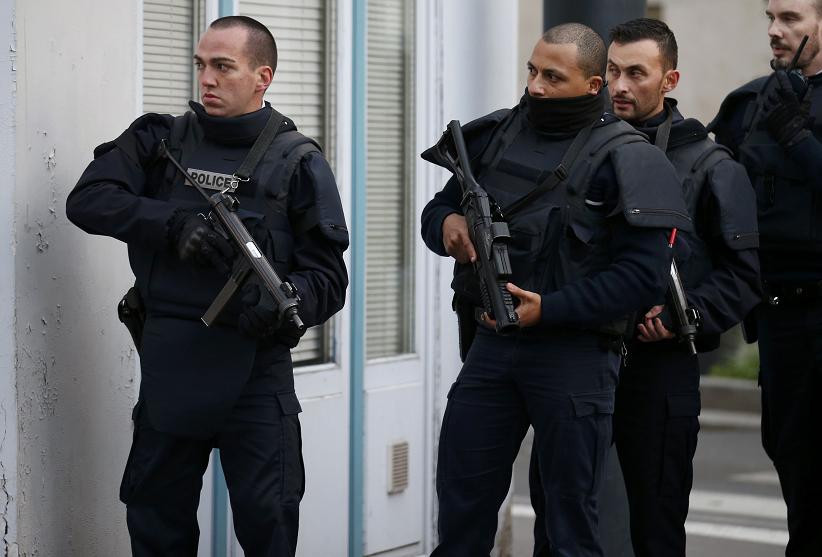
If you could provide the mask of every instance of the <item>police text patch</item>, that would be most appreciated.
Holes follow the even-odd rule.
[[[222,191],[226,189],[232,192],[237,188],[237,180],[231,175],[218,173],[197,169],[189,168],[188,172],[200,186],[206,189]],[[187,182],[186,184],[190,186]]]

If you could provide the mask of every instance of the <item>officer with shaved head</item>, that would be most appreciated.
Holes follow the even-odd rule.
[[[625,332],[632,312],[656,304],[664,293],[669,257],[667,238],[672,228],[692,228],[675,172],[663,154],[628,125],[605,112],[604,79],[606,52],[602,39],[588,27],[573,22],[549,29],[537,42],[528,61],[528,86],[518,106],[489,114],[462,126],[474,172],[509,224],[512,278],[507,287],[516,301],[521,330],[507,337],[495,333],[493,316],[483,314],[478,284],[470,263],[478,256],[468,237],[459,184],[452,178],[422,212],[422,235],[429,249],[458,263],[452,285],[460,318],[461,338],[473,338],[457,380],[450,389],[440,437],[436,485],[439,499],[439,544],[433,556],[488,556],[493,546],[499,508],[508,491],[514,459],[528,427],[533,424],[536,461],[543,479],[543,523],[552,555],[602,556],[597,527],[597,491],[611,439],[614,397]],[[434,148],[422,153],[425,160],[445,165]]]

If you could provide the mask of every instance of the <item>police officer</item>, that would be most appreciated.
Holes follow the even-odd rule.
[[[299,315],[308,327],[322,323],[342,307],[348,279],[342,257],[349,241],[333,174],[316,144],[295,130],[295,124],[262,101],[277,66],[276,43],[266,27],[249,17],[233,16],[215,20],[199,41],[194,58],[203,104],[190,103],[192,111],[180,117],[150,113],[138,118],[118,139],[101,145],[67,201],[67,214],[73,222],[89,233],[111,236],[127,243],[130,261],[147,316],[140,340],[141,382],[133,440],[119,495],[127,507],[127,521],[134,555],[196,555],[199,533],[196,516],[202,481],[212,447],[218,448],[230,495],[236,534],[247,556],[294,555],[297,541],[298,511],[304,488],[299,412],[289,348],[296,344],[300,333],[281,318],[269,293],[251,281],[213,327],[206,327],[199,319],[224,284],[235,259],[234,247],[200,215],[209,211],[202,198],[160,154],[161,140],[203,186],[221,190],[228,183],[239,200],[241,218],[279,275],[294,285],[300,298]],[[252,169],[249,180],[236,181],[241,164]]]
[[[720,334],[743,319],[760,299],[755,197],[744,168],[733,160],[727,151],[710,140],[703,125],[695,119],[684,119],[668,94],[676,88],[679,79],[676,38],[662,21],[643,18],[622,23],[611,30],[607,69],[608,88],[613,104],[613,113],[634,126],[666,154],[676,170],[696,231],[692,234],[683,234],[677,242],[676,259],[687,290],[687,302],[698,330],[697,347],[701,352],[717,348]],[[614,418],[614,435],[629,502],[632,546],[637,557],[660,556],[685,556],[685,522],[693,476],[692,461],[696,447],[700,404],[698,359],[677,336],[670,306],[656,305],[641,318],[620,374]]]
[[[819,44],[822,33],[822,3],[818,0],[769,0],[766,10],[774,74],[754,80],[731,93],[724,101],[711,127],[718,141],[731,149],[747,170],[756,193],[761,244],[760,253],[765,300],[746,324],[758,326],[762,403],[762,438],[764,449],[774,463],[787,507],[789,538],[786,556],[818,555],[822,546],[822,531],[818,524],[818,503],[822,494],[822,413],[818,412],[822,394],[822,142],[822,51]],[[797,62],[797,71],[787,72],[804,36],[810,37]]]
[[[484,314],[459,376],[449,392],[439,445],[437,476],[439,543],[433,556],[487,556],[493,547],[498,510],[510,486],[512,465],[529,424],[535,429],[534,449],[543,480],[544,522],[552,555],[602,556],[597,533],[597,490],[612,431],[611,421],[626,315],[639,307],[650,307],[664,292],[666,270],[670,264],[666,235],[672,227],[691,228],[675,173],[663,154],[629,126],[604,113],[603,77],[606,55],[603,40],[589,27],[571,22],[549,29],[535,46],[528,64],[528,89],[514,109],[497,111],[463,126],[476,177],[502,209],[511,231],[510,255],[514,278],[507,288],[517,298],[521,332],[512,336],[499,336],[492,331],[493,319]],[[453,178],[422,211],[422,235],[428,247],[441,256],[451,255],[459,264],[454,283],[458,304],[481,305],[468,262],[476,258],[460,208],[461,192]],[[429,149],[422,157],[437,163],[436,154]],[[656,187],[645,187],[650,175]]]

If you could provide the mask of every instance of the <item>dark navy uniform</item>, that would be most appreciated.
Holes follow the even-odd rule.
[[[648,343],[631,341],[620,375],[614,418],[614,435],[630,507],[631,539],[636,556],[685,555],[685,521],[693,475],[692,464],[699,429],[698,416],[700,410],[698,361],[678,340]],[[694,222],[695,233],[681,233],[677,239],[676,259],[686,287],[689,306],[698,309],[701,320],[697,345],[701,352],[718,347],[720,334],[740,321],[758,302],[761,296],[756,248],[758,241],[753,190],[743,168],[731,159],[729,153],[708,139],[706,130],[697,120],[682,118],[673,99],[665,99],[666,110],[636,128],[665,150],[682,184],[685,200]],[[531,478],[533,503],[538,515],[543,507],[539,473],[532,457]],[[549,555],[543,529],[536,531],[536,555]],[[672,329],[667,310],[661,318]],[[611,515],[613,509],[603,508],[603,516]],[[656,140],[665,137],[663,146]],[[666,130],[658,135],[660,126]]]
[[[632,342],[627,360],[621,371],[614,418],[615,440],[629,501],[632,545],[636,556],[685,556],[685,522],[693,476],[692,461],[696,447],[700,406],[698,360],[677,340],[650,343]],[[686,289],[689,306],[698,309],[701,322],[697,339],[698,351],[712,350],[719,345],[719,335],[741,321],[760,300],[761,292],[757,251],[758,241],[754,193],[744,169],[708,138],[704,126],[696,120],[682,118],[672,99],[666,99],[666,111],[637,127],[654,143],[670,109],[673,118],[666,153],[677,171],[695,228],[695,234],[683,234],[676,256]]]
[[[759,226],[761,236],[760,259],[766,300],[755,313],[758,330],[763,411],[762,420],[762,445],[776,467],[788,511],[789,540],[786,556],[818,555],[822,544],[822,531],[818,526],[818,502],[822,492],[822,481],[819,476],[822,465],[822,414],[818,409],[822,396],[822,75],[809,78],[811,86],[809,134],[783,148],[770,134],[763,119],[756,117],[757,100],[767,78],[760,78],[734,91],[725,99],[711,128],[719,142],[729,147],[746,168],[756,191]]]
[[[272,113],[271,106],[231,119],[208,116],[199,104],[190,103],[194,112],[178,118],[150,113],[136,120],[119,138],[96,148],[94,158],[67,199],[68,218],[89,233],[111,236],[128,243],[130,263],[147,312],[140,349],[141,375],[140,398],[134,413],[135,433],[120,493],[126,508],[134,555],[195,555],[199,533],[195,516],[203,477],[212,447],[218,447],[231,499],[236,534],[247,555],[293,555],[296,547],[299,505],[304,489],[299,412],[289,348],[296,340],[286,327],[259,339],[242,336],[236,326],[241,304],[236,299],[216,325],[207,328],[199,319],[227,279],[216,270],[181,262],[170,238],[172,224],[181,213],[209,212],[206,202],[158,153],[160,140],[167,139],[171,151],[204,186],[218,189],[237,170]],[[348,278],[342,257],[349,241],[333,174],[318,148],[286,119],[248,182],[241,183],[234,193],[241,203],[240,217],[279,274],[294,284],[300,296],[299,313],[306,326],[321,324],[342,307]]]
[[[663,155],[629,127],[610,115],[596,116],[589,140],[559,186],[533,200],[524,210],[506,214],[505,208],[529,192],[557,167],[576,134],[545,134],[534,128],[526,118],[527,105],[524,101],[512,110],[498,111],[463,127],[477,179],[502,208],[511,231],[510,252],[514,284],[541,295],[541,324],[505,338],[480,325],[457,380],[450,390],[440,438],[437,475],[439,545],[432,555],[471,556],[488,555],[493,546],[498,510],[509,488],[512,465],[529,424],[533,424],[546,508],[544,526],[554,555],[581,557],[602,555],[597,534],[597,492],[604,457],[611,442],[611,422],[620,356],[618,347],[630,312],[653,303],[664,293],[668,253],[665,234],[672,226],[691,227],[674,172]],[[460,212],[461,191],[453,177],[422,212],[422,235],[429,249],[445,257],[441,227],[446,216]],[[453,287],[460,296],[471,297],[477,286],[465,286],[465,273],[458,268]],[[645,177],[654,175],[657,189],[642,188]]]

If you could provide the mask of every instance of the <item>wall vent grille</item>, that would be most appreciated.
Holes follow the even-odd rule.
[[[409,482],[409,444],[406,440],[390,444],[389,448],[388,495],[400,493],[407,489]]]

